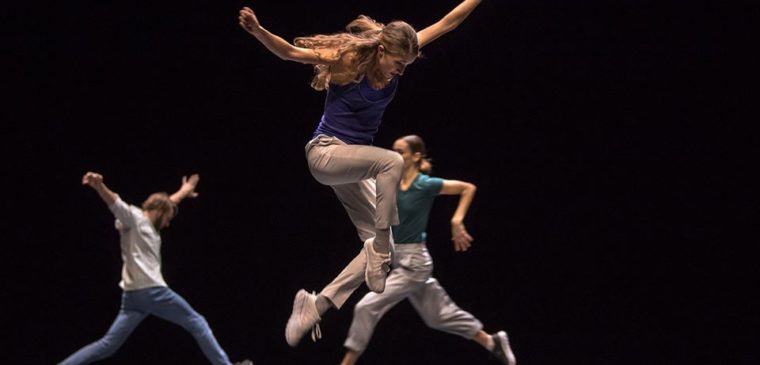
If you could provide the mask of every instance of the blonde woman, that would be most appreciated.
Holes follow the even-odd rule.
[[[451,237],[456,251],[468,251],[473,239],[467,231],[463,222],[476,191],[476,187],[472,183],[429,176],[432,166],[426,156],[425,142],[418,136],[409,134],[394,141],[393,150],[401,155],[404,161],[404,170],[397,195],[400,223],[393,226],[395,245],[394,267],[387,280],[386,289],[382,294],[368,293],[357,303],[348,337],[344,344],[347,350],[341,365],[354,365],[367,346],[377,324],[384,314],[404,299],[408,300],[429,327],[460,336],[478,343],[491,353],[494,358],[506,365],[516,365],[516,360],[510,346],[506,332],[486,333],[481,322],[471,314],[461,309],[453,302],[439,282],[432,276],[433,262],[426,245],[428,217],[435,198],[439,195],[459,195],[459,202],[451,220]]]
[[[436,23],[418,32],[404,21],[394,21],[385,25],[365,16],[359,16],[346,26],[346,32],[297,38],[293,45],[264,29],[251,8],[245,7],[239,11],[239,25],[281,59],[313,65],[315,72],[311,85],[315,90],[327,90],[324,112],[311,140],[305,146],[309,170],[317,181],[332,188],[343,205],[364,244],[362,249],[340,274],[317,295],[300,290],[296,294],[291,316],[286,327],[286,339],[289,345],[296,346],[305,333],[317,326],[323,314],[332,307],[339,309],[353,292],[364,281],[372,292],[383,293],[390,266],[393,241],[390,227],[398,222],[395,193],[402,172],[403,162],[397,153],[371,145],[380,124],[385,109],[395,95],[400,77],[408,66],[420,55],[420,49],[444,34],[456,28],[479,4],[481,0],[465,0]]]

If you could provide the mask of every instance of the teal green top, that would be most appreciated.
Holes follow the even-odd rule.
[[[399,189],[397,192],[397,203],[399,219],[400,223],[392,227],[393,236],[395,244],[414,243],[421,243],[426,241],[426,231],[429,215],[434,199],[441,191],[444,180],[419,173],[407,191]]]

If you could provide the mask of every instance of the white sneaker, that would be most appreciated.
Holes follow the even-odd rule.
[[[516,365],[516,359],[514,354],[509,344],[509,340],[505,331],[500,331],[492,336],[494,343],[494,347],[491,352],[492,356],[493,356],[501,362],[506,365]]]
[[[292,347],[296,347],[301,338],[315,326],[318,327],[318,322],[321,320],[316,307],[316,295],[307,292],[302,289],[297,292],[294,300],[292,313],[287,323],[285,336],[288,344]],[[316,332],[320,330],[317,327]]]
[[[391,253],[379,253],[374,250],[373,239],[367,239],[364,244],[364,251],[366,255],[365,278],[366,285],[374,292],[379,293],[384,292],[386,279],[391,267]]]

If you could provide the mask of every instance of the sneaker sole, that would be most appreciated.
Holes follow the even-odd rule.
[[[305,333],[305,332],[296,338],[290,338],[288,328],[291,327],[291,323],[296,322],[296,318],[303,317],[306,301],[308,294],[303,290],[299,290],[296,295],[294,302],[292,313],[290,317],[286,326],[286,342],[292,347],[296,347]]]
[[[505,331],[499,331],[497,334],[497,338],[498,338],[502,348],[504,349],[505,356],[506,356],[508,361],[508,365],[516,365],[516,358],[513,352],[509,343],[508,337]]]
[[[381,286],[374,287],[369,284],[373,281],[370,280],[369,273],[371,272],[369,263],[370,261],[370,251],[375,255],[379,255],[374,251],[373,244],[371,240],[367,240],[364,245],[365,257],[366,257],[365,276],[365,282],[368,288],[372,291],[376,293],[383,293],[385,288],[385,281],[390,271],[390,266],[388,262],[383,262],[380,269],[384,274]]]

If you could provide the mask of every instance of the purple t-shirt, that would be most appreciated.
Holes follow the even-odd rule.
[[[321,134],[335,137],[348,144],[354,144],[371,145],[374,137],[379,127],[385,108],[393,98],[398,85],[398,77],[394,77],[386,87],[380,90],[375,90],[370,87],[365,76],[360,82],[341,85],[331,84],[328,88],[323,115],[320,122],[313,135],[315,137]]]

